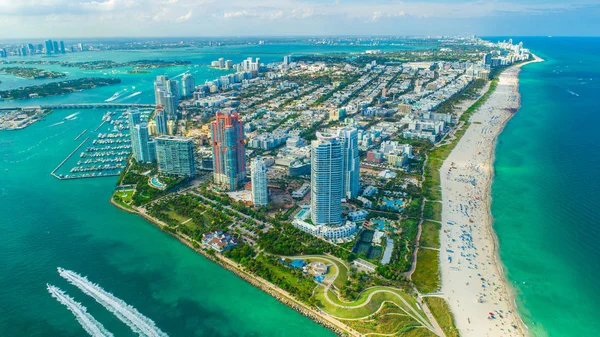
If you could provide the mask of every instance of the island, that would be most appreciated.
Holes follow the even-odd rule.
[[[33,79],[52,79],[57,78],[66,77],[66,73],[52,71],[41,69],[36,68],[18,67],[7,67],[3,68],[0,68],[0,73],[4,73],[24,78]]]
[[[62,95],[78,91],[92,89],[117,84],[121,82],[121,80],[117,78],[105,78],[90,77],[84,78],[48,83],[40,85],[19,88],[15,89],[0,91],[0,98],[7,100],[23,100],[40,97]]]
[[[146,69],[163,68],[167,67],[188,65],[192,63],[189,61],[175,61],[153,60],[142,60],[122,62],[117,62],[110,60],[100,60],[88,61],[74,62],[50,60],[40,60],[28,61],[23,60],[19,61],[0,61],[0,64],[11,64],[34,65],[56,65],[71,68],[77,68],[81,70],[97,70],[112,69],[124,67],[132,67],[135,69]]]

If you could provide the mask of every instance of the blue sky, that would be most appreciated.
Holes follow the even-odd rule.
[[[480,35],[544,35],[600,36],[600,0],[577,0],[569,1],[543,0],[539,1],[525,0],[466,1],[460,0],[412,0],[406,1],[384,0],[135,0],[0,0],[0,38],[86,37],[149,36],[215,36],[264,35],[435,35],[475,34]]]

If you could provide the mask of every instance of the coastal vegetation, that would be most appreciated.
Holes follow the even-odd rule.
[[[97,70],[112,69],[124,67],[132,67],[135,69],[149,69],[170,67],[188,65],[192,63],[189,61],[183,61],[179,60],[175,61],[153,60],[142,60],[122,62],[117,62],[110,60],[100,60],[88,61],[74,62],[51,60],[38,60],[28,61],[22,60],[20,61],[2,61],[0,64],[10,64],[33,65],[56,65],[64,67],[75,68],[82,70]]]
[[[455,326],[453,317],[452,312],[444,298],[438,297],[424,297],[423,299],[428,306],[432,314],[444,332],[447,337],[459,337],[459,331]]]
[[[129,197],[128,204],[135,206],[140,206],[167,194],[175,188],[185,181],[185,179],[179,177],[161,176],[161,181],[167,186],[163,189],[158,189],[149,185],[148,180],[149,176],[158,175],[158,171],[156,165],[150,164],[141,164],[132,159],[127,169],[122,172],[118,182],[118,186],[134,186],[135,188],[131,196]],[[115,193],[118,200],[119,195]]]
[[[439,235],[441,228],[441,224],[437,222],[429,221],[424,221],[422,224],[422,233],[420,239],[419,246],[422,247],[438,248],[440,245]]]
[[[0,73],[4,73],[24,78],[33,79],[51,79],[65,77],[66,75],[65,73],[52,71],[41,69],[36,68],[20,67],[4,67],[0,69]]]
[[[89,77],[87,78],[83,78],[57,82],[53,82],[40,85],[19,88],[15,89],[0,91],[0,98],[7,100],[24,100],[39,97],[44,97],[68,94],[77,91],[85,90],[117,84],[121,82],[121,80],[117,78],[103,78]]]
[[[418,250],[417,257],[417,265],[411,279],[418,290],[422,293],[432,293],[437,291],[440,289],[441,281],[439,266],[439,250],[422,248]]]

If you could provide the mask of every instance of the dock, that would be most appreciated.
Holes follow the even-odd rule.
[[[82,137],[85,133],[86,132],[89,130],[85,129],[73,140],[76,141]]]
[[[79,149],[88,141],[90,137],[89,136],[80,144],[63,160],[51,173],[54,177],[60,180],[64,180],[66,178],[62,178],[55,173],[55,172],[63,166]]]

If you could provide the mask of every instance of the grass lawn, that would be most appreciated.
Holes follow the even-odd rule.
[[[415,271],[412,275],[412,281],[420,292],[426,294],[435,292],[439,290],[440,286],[439,257],[439,252],[436,250],[426,249],[420,248],[417,254],[417,266]]]
[[[383,305],[387,302],[391,302],[407,312],[402,312],[410,316],[419,317],[427,323],[425,314],[417,307],[415,298],[407,294],[399,289],[381,286],[373,287],[360,294],[356,300],[350,302],[342,301],[330,290],[327,295],[331,302],[327,300],[324,286],[320,285],[315,291],[315,297],[319,302],[322,309],[328,313],[337,317],[349,319],[360,318],[368,316],[374,313]],[[371,301],[367,302],[372,294]],[[415,318],[411,318],[420,324]]]
[[[425,219],[433,220],[437,221],[441,221],[442,204],[440,202],[430,201],[426,201],[425,203],[423,215]]]
[[[394,334],[421,326],[409,316],[404,313],[395,306],[387,302],[378,313],[367,319],[361,320],[348,320],[342,321],[362,334],[374,333],[385,334]]]
[[[188,220],[189,218],[183,216],[177,213],[177,212],[173,210],[168,212],[167,213],[168,217],[176,221],[181,224],[182,223]]]
[[[441,224],[436,222],[428,221],[424,221],[422,225],[422,233],[420,239],[420,246],[424,247],[439,248],[440,246],[439,233],[440,235]]]
[[[116,191],[113,195],[113,201],[123,207],[127,209],[133,210],[132,206],[131,205],[132,197],[134,193],[134,190],[128,190],[124,191]]]
[[[134,190],[132,188],[131,190],[119,191],[115,192],[115,195],[118,195],[121,199],[124,202],[129,204],[132,200],[133,194],[134,194]]]
[[[447,303],[443,298],[435,297],[425,297],[423,298],[430,310],[432,314],[435,318],[447,337],[459,337],[459,332],[455,326],[453,317],[450,309]]]

